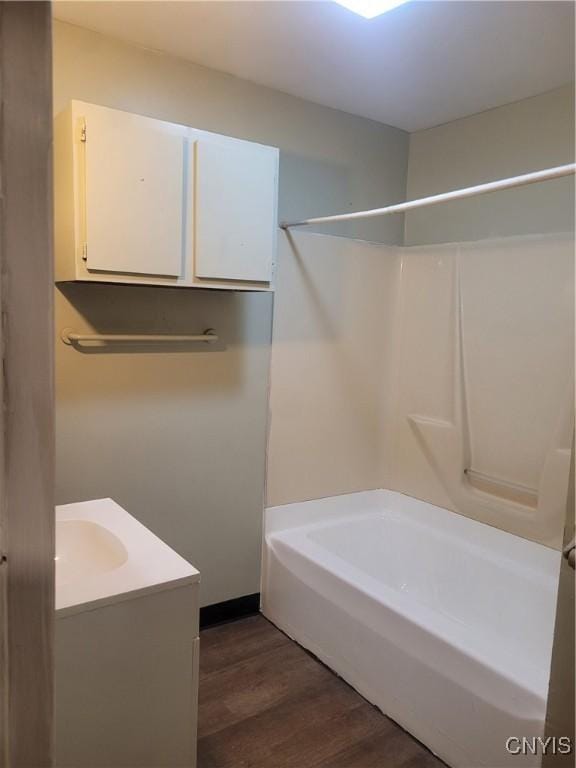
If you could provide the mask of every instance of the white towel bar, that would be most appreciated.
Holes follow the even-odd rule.
[[[186,334],[182,335],[156,334],[81,334],[75,333],[67,328],[62,331],[61,336],[62,341],[69,345],[77,345],[105,343],[136,344],[149,344],[166,343],[170,344],[190,342],[194,342],[213,343],[220,339],[213,329],[208,329],[201,334],[191,335]]]

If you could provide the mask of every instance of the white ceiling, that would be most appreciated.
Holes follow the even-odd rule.
[[[86,0],[55,3],[55,17],[131,42],[156,49],[311,101],[383,122],[412,132],[550,90],[573,79],[574,11],[573,2],[472,1],[414,0],[372,20],[366,20],[329,0],[293,0],[165,2],[96,2]]]

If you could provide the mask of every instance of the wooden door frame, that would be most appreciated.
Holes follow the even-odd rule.
[[[54,434],[52,199],[52,109],[51,8],[49,2],[0,1],[0,335],[2,366],[0,381],[0,548],[6,559],[0,566],[0,632],[2,636],[0,664],[0,766],[7,768],[44,768],[51,765],[52,749],[54,587]]]

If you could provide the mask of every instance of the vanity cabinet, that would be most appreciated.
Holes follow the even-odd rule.
[[[251,290],[270,290],[272,286],[277,234],[278,149],[114,109],[75,101],[55,119],[55,225],[56,280],[111,282]]]
[[[199,641],[199,572],[111,498],[72,503],[56,507],[54,679],[54,767],[65,768],[196,768],[196,753]]]

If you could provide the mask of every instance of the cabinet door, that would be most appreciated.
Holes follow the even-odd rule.
[[[149,118],[109,109],[85,105],[84,178],[84,197],[85,257],[87,270],[180,277],[183,271],[185,211],[188,206],[186,196],[187,139],[183,128]]]
[[[270,282],[276,242],[277,216],[277,177],[278,153],[276,149],[238,140],[220,142],[199,138],[195,144],[196,200],[195,245],[195,273],[196,277],[229,280]]]

